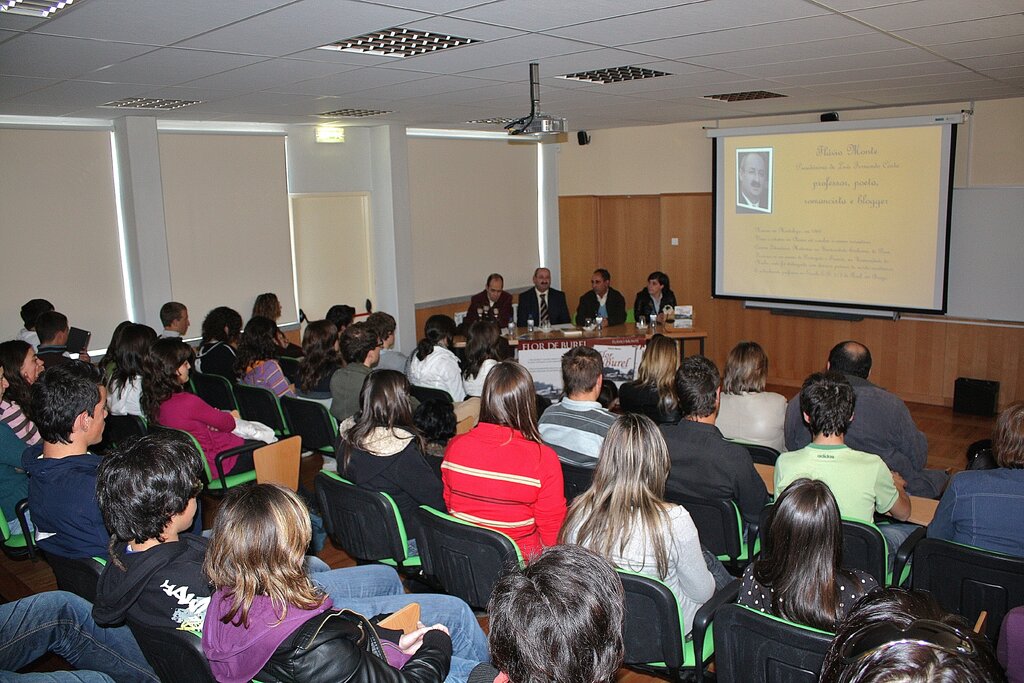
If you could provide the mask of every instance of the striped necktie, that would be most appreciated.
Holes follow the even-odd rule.
[[[542,324],[549,321],[549,312],[547,303],[546,298],[546,293],[540,293],[540,299],[539,322]]]

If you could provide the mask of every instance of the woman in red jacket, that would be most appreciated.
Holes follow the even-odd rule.
[[[544,546],[555,545],[566,511],[561,467],[554,450],[542,444],[538,430],[534,383],[528,371],[515,361],[504,361],[494,366],[487,375],[482,394],[479,424],[469,432],[450,441],[441,467],[445,501],[451,514],[461,519],[505,533],[515,540],[526,559],[538,554]]]

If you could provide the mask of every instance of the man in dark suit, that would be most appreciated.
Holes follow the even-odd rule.
[[[464,322],[465,328],[478,319],[488,319],[496,321],[499,326],[503,328],[512,320],[512,296],[503,289],[503,276],[497,273],[492,273],[487,278],[485,290],[475,295],[471,299]]]
[[[526,327],[528,319],[532,319],[537,325],[541,325],[546,321],[553,325],[561,324],[570,322],[570,316],[564,292],[550,288],[551,274],[549,269],[541,267],[536,269],[533,278],[534,288],[521,293],[518,300],[517,323],[519,327]]]
[[[604,318],[606,324],[611,326],[624,324],[626,319],[626,303],[622,294],[610,286],[611,275],[607,269],[596,269],[592,275],[591,281],[592,289],[580,298],[576,316],[576,323],[582,326],[586,318],[594,318],[600,315]]]

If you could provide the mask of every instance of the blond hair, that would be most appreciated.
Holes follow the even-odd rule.
[[[311,539],[311,525],[308,510],[300,498],[291,491],[275,484],[261,484],[233,488],[224,499],[215,519],[212,538],[202,568],[215,588],[226,590],[232,605],[221,621],[238,626],[247,626],[249,611],[256,596],[261,595],[269,598],[280,621],[285,618],[289,605],[306,611],[320,606],[326,597],[308,578],[305,565],[305,552]]]
[[[674,342],[662,334],[656,334],[648,341],[643,358],[637,370],[637,375],[636,383],[655,387],[659,397],[659,409],[662,414],[671,414],[677,409],[678,401],[675,386],[675,377],[679,362],[678,350]]]
[[[626,414],[619,417],[610,428],[601,448],[592,486],[575,500],[570,508],[563,526],[561,542],[566,542],[567,530],[575,529],[575,542],[607,558],[623,554],[632,537],[644,532],[652,545],[659,577],[664,578],[668,572],[668,551],[665,538],[669,535],[667,511],[664,501],[665,484],[671,467],[666,442],[654,422],[648,417],[638,414]]]

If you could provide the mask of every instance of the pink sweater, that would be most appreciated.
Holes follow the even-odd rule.
[[[231,433],[235,426],[235,419],[230,413],[215,409],[197,396],[186,392],[179,392],[174,394],[161,405],[156,417],[159,424],[188,432],[196,438],[209,464],[211,475],[214,479],[218,478],[215,462],[215,456],[222,451],[243,445],[244,439]],[[225,473],[229,473],[236,462],[236,456],[224,459],[223,465]]]

